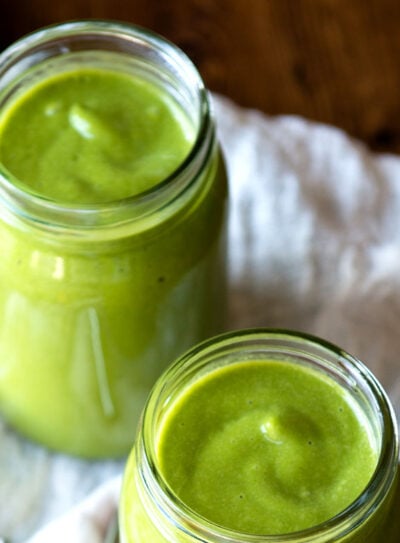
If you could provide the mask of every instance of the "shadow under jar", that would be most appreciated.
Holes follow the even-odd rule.
[[[394,504],[398,472],[398,448],[397,427],[392,408],[381,386],[362,363],[336,347],[317,338],[289,331],[260,329],[239,331],[214,338],[192,349],[172,365],[157,382],[150,395],[125,473],[120,506],[120,535],[122,543],[331,543],[365,543],[398,542],[400,528],[395,526],[397,510]]]
[[[123,456],[131,447],[137,420],[149,391],[165,365],[196,342],[221,329],[224,317],[225,277],[226,178],[206,90],[196,69],[180,50],[157,35],[130,25],[104,21],[79,21],[46,28],[21,39],[0,55],[0,410],[6,419],[25,435],[52,448],[87,457]]]

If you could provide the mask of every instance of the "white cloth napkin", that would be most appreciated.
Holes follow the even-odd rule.
[[[29,539],[29,543],[104,543],[104,538],[111,523],[114,519],[116,512],[120,487],[121,478],[119,476],[105,483],[82,502],[77,505],[70,511],[60,518],[56,519]]]
[[[400,158],[374,154],[336,129],[289,116],[270,118],[258,112],[239,108],[222,97],[213,97],[220,138],[226,157],[230,181],[231,211],[229,229],[230,328],[257,326],[287,327],[314,333],[334,342],[360,358],[372,369],[387,389],[399,415],[400,409],[400,258]],[[116,506],[122,462],[87,462],[49,453],[17,436],[8,427],[0,425],[0,534],[17,543],[29,539],[29,543],[71,542],[98,543],[104,535],[106,525]],[[76,503],[74,510],[38,533],[39,528],[62,515]],[[108,480],[112,480],[83,501],[92,491]]]

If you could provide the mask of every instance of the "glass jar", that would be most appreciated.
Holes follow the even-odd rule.
[[[207,92],[195,67],[179,49],[162,38],[147,31],[130,25],[103,21],[77,21],[53,26],[36,32],[15,43],[0,56],[0,115],[34,85],[55,74],[62,74],[83,66],[120,72],[150,81],[180,107],[182,117],[195,128],[195,141],[188,156],[173,173],[153,187],[133,196],[99,203],[65,203],[34,193],[0,164],[0,244],[2,251],[0,264],[0,409],[6,420],[25,435],[54,449],[90,457],[118,456],[127,453],[132,445],[137,421],[150,388],[166,364],[195,343],[222,328],[224,315],[225,266],[226,178]]]
[[[330,542],[365,543],[396,542],[399,536],[394,526],[393,502],[398,472],[398,451],[397,428],[392,408],[380,384],[361,362],[331,344],[314,337],[289,331],[256,329],[240,331],[216,337],[193,348],[170,367],[158,381],[149,397],[138,433],[136,443],[126,466],[120,506],[120,531],[122,543],[192,543],[200,541],[206,543],[290,543],[326,543]],[[347,508],[329,520],[301,531],[278,535],[252,535],[229,530],[209,521],[182,502],[163,475],[158,454],[160,447],[160,435],[168,413],[196,382],[213,371],[242,361],[276,361],[293,364],[313,370],[348,393],[354,413],[362,413],[377,450],[377,466],[365,489]],[[242,467],[248,454],[242,452],[239,461]],[[235,440],[230,439],[226,444],[227,450],[234,446]],[[249,379],[242,378],[240,386],[247,387]],[[204,456],[196,456],[196,461],[200,458],[204,467]],[[197,420],[200,425],[202,416],[207,417],[202,412]],[[231,423],[224,418],[224,429]],[[207,436],[201,443],[209,443]],[[231,472],[237,473],[234,465]]]

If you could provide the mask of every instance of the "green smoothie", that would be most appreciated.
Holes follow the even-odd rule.
[[[178,105],[164,92],[149,82],[122,72],[84,67],[49,77],[35,85],[10,104],[0,115],[0,161],[11,174],[35,193],[61,203],[93,204],[118,200],[142,193],[169,176],[183,161],[191,149],[196,135],[194,128]]]
[[[334,380],[325,374],[301,365],[278,360],[249,360],[218,368],[200,377],[171,402],[160,421],[155,444],[157,469],[173,495],[198,515],[220,526],[238,532],[259,535],[278,535],[304,530],[327,521],[348,507],[366,488],[376,468],[379,453],[371,425],[351,395]],[[148,522],[141,507],[148,508],[135,489],[135,461],[132,454],[123,491],[122,522],[125,543],[151,541],[156,543],[165,541]]]
[[[140,62],[136,65],[128,55],[106,51],[72,51],[30,69],[12,93],[4,89],[0,118],[0,173],[7,183],[26,197],[36,213],[5,210],[0,226],[0,410],[7,420],[26,435],[53,448],[80,455],[97,457],[127,454],[132,444],[137,420],[149,391],[165,365],[194,343],[219,329],[223,310],[224,276],[224,225],[226,190],[224,167],[214,139],[198,141],[199,118],[190,116],[160,75],[164,67],[155,71]],[[57,227],[40,215],[42,208],[60,218],[68,217],[68,227]],[[118,25],[118,36],[123,32],[147,37],[140,31]],[[103,31],[105,23],[91,23],[91,32]],[[195,159],[199,164],[191,175],[186,172]],[[194,141],[204,156],[201,160],[193,151]],[[177,173],[194,176],[184,184]],[[69,34],[74,23],[65,27]]]
[[[215,523],[234,530],[255,534],[280,534],[298,531],[314,526],[336,515],[356,499],[366,486],[376,467],[378,454],[367,422],[347,393],[332,380],[302,366],[276,361],[251,361],[231,365],[217,370],[198,380],[188,391],[175,401],[165,418],[158,440],[158,455],[160,471],[173,492],[194,511]]]

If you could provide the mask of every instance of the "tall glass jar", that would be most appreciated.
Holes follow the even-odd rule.
[[[223,324],[226,196],[226,179],[207,93],[195,67],[179,49],[162,38],[147,31],[130,25],[101,21],[80,21],[58,25],[35,32],[15,43],[0,56],[0,116],[33,86],[52,76],[87,66],[132,75],[152,83],[174,102],[181,115],[195,130],[195,141],[187,157],[174,172],[153,187],[133,196],[99,203],[64,203],[36,193],[0,164],[0,408],[3,416],[25,435],[58,450],[91,457],[119,456],[126,453],[132,445],[137,420],[150,388],[166,364],[199,340],[220,329]]]
[[[361,362],[334,346],[314,337],[287,331],[259,329],[235,332],[214,338],[192,349],[172,365],[157,382],[147,403],[134,447],[126,468],[120,506],[120,530],[122,543],[192,543],[200,541],[206,543],[328,543],[379,543],[383,541],[394,543],[399,540],[399,528],[393,524],[397,516],[393,504],[398,472],[398,450],[397,427],[393,412],[385,393],[375,378]],[[367,485],[358,497],[338,514],[324,522],[304,530],[285,534],[248,534],[230,530],[208,520],[183,503],[164,477],[158,453],[160,449],[159,439],[169,410],[184,397],[193,385],[214,371],[237,363],[253,361],[270,362],[275,360],[313,370],[348,393],[354,413],[362,414],[377,450],[377,466]],[[246,466],[246,453],[242,453],[238,466],[226,471],[234,473]],[[226,444],[227,449],[234,447],[236,443],[232,437]],[[243,388],[248,387],[248,379],[241,379]],[[204,458],[200,452],[193,464],[201,458],[204,467]],[[224,418],[224,428],[231,423]],[[231,488],[229,481],[225,481],[226,488]],[[269,477],[260,471],[260,477]],[[227,507],[225,499],[221,507]],[[203,414],[199,414],[199,425]],[[313,469],[318,470],[317,461]]]

